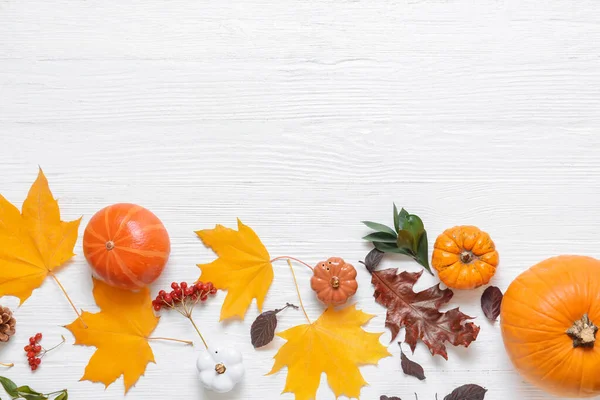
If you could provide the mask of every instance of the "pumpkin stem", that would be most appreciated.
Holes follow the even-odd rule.
[[[335,276],[333,276],[330,281],[332,288],[337,289],[338,289],[340,285],[340,281],[339,277]]]
[[[226,369],[225,365],[223,363],[219,363],[215,365],[215,371],[220,375],[224,373],[225,373]]]
[[[580,320],[575,321],[573,325],[566,332],[569,337],[573,340],[573,347],[593,347],[596,339],[596,334],[598,330],[598,327],[594,325],[587,314],[584,314]]]
[[[469,251],[463,251],[462,253],[461,251],[460,258],[461,262],[465,263],[466,264],[471,263],[469,262],[473,261],[473,254]]]
[[[105,247],[106,245],[106,249],[110,251],[110,250],[114,249],[115,245],[115,243],[114,242],[109,240],[108,242],[107,240]]]

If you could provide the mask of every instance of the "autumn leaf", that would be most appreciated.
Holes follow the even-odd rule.
[[[262,311],[263,302],[273,279],[273,270],[269,254],[257,235],[251,228],[245,225],[238,219],[238,231],[217,224],[214,229],[202,230],[196,232],[205,245],[213,249],[219,258],[210,263],[197,265],[202,270],[200,279],[206,282],[211,282],[219,289],[227,290],[227,294],[221,310],[220,320],[238,316],[243,319],[253,299],[257,300],[258,310]]]
[[[485,316],[491,321],[495,321],[500,314],[501,305],[503,297],[501,290],[497,287],[493,286],[489,286],[483,293],[481,299],[481,306]]]
[[[382,333],[369,333],[360,328],[369,321],[373,316],[357,310],[353,304],[339,311],[328,307],[315,323],[296,326],[277,334],[287,341],[275,356],[275,363],[269,375],[277,372],[287,365],[288,371],[284,392],[295,393],[295,400],[306,400],[315,399],[323,371],[327,376],[328,383],[337,397],[344,395],[350,398],[358,398],[362,387],[367,384],[359,370],[358,365],[376,365],[380,359],[391,355],[379,340]]]
[[[444,397],[444,400],[483,400],[487,391],[486,389],[478,385],[474,384],[468,384],[457,388],[452,392],[448,395]]]
[[[278,323],[277,316],[279,313],[290,307],[298,310],[298,307],[288,302],[285,306],[279,309],[266,311],[260,314],[256,319],[251,326],[251,342],[255,349],[265,346],[273,340]]]
[[[420,380],[425,380],[426,378],[424,374],[424,370],[421,365],[416,362],[409,359],[404,353],[401,348],[401,366],[404,374],[415,377]],[[401,347],[401,343],[398,343],[400,346]]]
[[[86,329],[79,318],[65,327],[75,336],[75,345],[95,346],[97,349],[91,358],[81,379],[96,382],[103,382],[107,387],[123,374],[126,393],[145,372],[146,367],[149,362],[154,362],[154,355],[148,343],[148,339],[158,323],[158,318],[153,314],[149,288],[144,288],[137,292],[112,287],[99,280],[94,279],[93,295],[101,311],[97,313],[83,312],[82,317],[86,324]]]
[[[387,269],[372,272],[372,283],[375,287],[374,296],[377,302],[387,308],[386,325],[392,332],[392,340],[396,337],[403,326],[406,330],[405,341],[414,353],[418,338],[422,340],[434,355],[438,354],[447,359],[445,341],[455,346],[462,345],[466,347],[477,338],[480,328],[467,320],[472,318],[462,313],[456,308],[443,313],[439,311],[440,307],[448,303],[453,296],[453,292],[449,289],[440,289],[439,284],[417,293],[413,292],[413,287],[423,272],[414,273],[404,272],[397,274],[398,269]]]
[[[69,222],[61,221],[59,207],[51,192],[46,178],[41,169],[36,180],[31,187],[22,207],[22,212],[0,195],[0,296],[11,295],[19,298],[21,304],[29,298],[34,290],[40,286],[49,274],[56,280],[54,273],[68,260],[74,256],[73,249],[78,236],[78,230],[81,219]]]

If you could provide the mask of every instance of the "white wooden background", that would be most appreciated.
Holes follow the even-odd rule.
[[[220,223],[234,227],[236,216],[255,229],[273,255],[293,255],[312,263],[336,255],[356,263],[370,248],[359,239],[367,232],[359,220],[391,221],[392,200],[424,218],[431,242],[446,228],[458,224],[476,224],[491,234],[501,253],[501,264],[492,283],[504,289],[517,274],[546,257],[564,253],[599,256],[600,102],[600,3],[596,0],[423,0],[419,1],[265,0],[100,0],[0,0],[0,193],[19,206],[41,165],[68,221],[83,215],[82,229],[96,210],[115,202],[135,202],[150,208],[164,221],[172,238],[172,257],[153,293],[173,280],[193,280],[199,275],[195,264],[213,259],[192,231]],[[434,357],[420,343],[413,358],[424,365],[428,380],[421,382],[401,374],[398,345],[389,345],[394,356],[361,370],[370,384],[362,390],[362,399],[378,399],[381,394],[428,400],[469,382],[489,388],[487,399],[548,399],[514,373],[504,352],[498,326],[486,322],[479,307],[480,290],[457,293],[451,304],[476,317],[482,332],[470,349],[449,349],[449,361]],[[62,326],[75,317],[56,285],[48,281],[17,311],[18,335],[0,350],[0,360],[17,362],[14,368],[0,373],[44,391],[68,388],[73,400],[122,399],[122,379],[105,390],[103,385],[78,381],[94,349],[70,345],[72,337]],[[222,296],[196,315],[209,340],[225,340],[243,350],[247,368],[245,383],[235,392],[221,396],[203,392],[195,376],[196,349],[175,344],[153,342],[157,365],[152,364],[126,399],[294,399],[290,394],[280,396],[287,371],[266,377],[281,339],[263,351],[254,351],[249,342],[249,327],[258,310],[252,305],[245,322],[217,323]],[[89,272],[78,241],[75,260],[59,275],[79,307],[95,311]],[[70,343],[47,357],[35,375],[27,370],[22,349],[31,333],[44,332],[47,345],[66,335]],[[296,299],[287,265],[278,262],[266,306],[269,310]],[[367,329],[383,331],[385,309],[374,303],[368,275],[358,264],[360,287],[354,300],[366,311],[377,315]],[[155,334],[194,339],[194,332],[179,315],[165,315]],[[309,314],[315,319],[322,311],[309,288],[309,273],[297,269]],[[407,259],[389,257],[383,266],[417,271],[420,267]],[[304,322],[301,312],[286,311],[279,325],[283,329]],[[325,382],[317,393],[318,400],[335,398]],[[424,276],[418,289],[436,283],[435,278]],[[17,307],[15,299],[5,298],[1,304]]]

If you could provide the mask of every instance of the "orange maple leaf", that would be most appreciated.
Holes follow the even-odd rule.
[[[206,282],[212,282],[216,288],[228,290],[228,292],[221,310],[221,320],[236,316],[243,319],[247,310],[253,299],[257,300],[258,308],[261,312],[263,303],[274,276],[269,254],[259,238],[251,228],[245,225],[238,219],[238,231],[217,224],[214,229],[202,230],[196,232],[205,245],[212,248],[219,258],[208,264],[197,264],[202,271],[200,278]]]
[[[74,221],[66,222],[60,220],[60,210],[57,202],[53,197],[48,185],[48,181],[40,168],[37,179],[33,184],[22,206],[22,213],[0,194],[0,296],[11,295],[19,298],[21,304],[31,296],[32,292],[42,284],[46,277],[50,274],[60,285],[54,273],[68,260],[74,256],[73,249],[78,236],[78,230],[81,218]]]
[[[103,382],[107,387],[123,374],[126,393],[145,372],[148,363],[155,362],[152,350],[148,343],[149,337],[157,325],[159,318],[154,315],[151,303],[150,292],[148,288],[143,288],[138,293],[110,286],[100,280],[94,279],[93,295],[101,311],[96,314],[83,311],[82,318],[87,328],[83,324],[80,318],[65,327],[74,335],[76,345],[95,346],[97,349],[90,360],[81,379],[96,382]]]

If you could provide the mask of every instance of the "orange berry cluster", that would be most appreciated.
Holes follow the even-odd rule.
[[[172,291],[168,292],[160,290],[156,298],[151,302],[155,311],[159,311],[164,307],[174,308],[178,303],[183,303],[187,300],[194,302],[207,300],[209,294],[213,295],[218,291],[211,282],[206,283],[198,282],[194,284],[172,282],[171,287]]]

